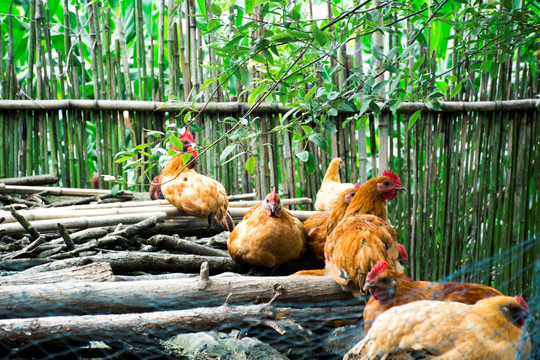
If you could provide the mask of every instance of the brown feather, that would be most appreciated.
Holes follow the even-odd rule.
[[[342,162],[342,158],[334,158],[329,165],[316,196],[315,209],[319,211],[329,211],[333,209],[343,192],[344,191],[354,185],[350,183],[342,183],[339,172]]]
[[[289,261],[298,259],[306,252],[306,233],[301,221],[296,218],[286,209],[282,208],[278,194],[269,194],[266,199],[249,210],[245,215],[243,219],[230,234],[227,245],[230,255],[236,262],[256,266],[273,267]],[[275,202],[269,198],[273,195],[279,208],[275,208],[280,216],[270,215],[265,202]]]
[[[366,331],[368,331],[371,325],[380,314],[393,307],[420,300],[431,300],[454,301],[471,304],[488,297],[504,295],[499,291],[491,287],[481,284],[472,283],[416,281],[409,277],[396,271],[390,269],[386,269],[377,273],[375,277],[366,285],[372,295],[365,307],[363,319]]]

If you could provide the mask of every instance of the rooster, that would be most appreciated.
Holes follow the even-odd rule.
[[[170,160],[165,166],[162,171],[161,191],[165,199],[177,208],[181,214],[194,216],[203,219],[207,219],[209,224],[218,231],[232,231],[234,228],[234,222],[228,211],[229,204],[226,191],[222,184],[211,178],[198,173],[190,168],[195,162],[193,157],[188,161],[188,166],[184,166],[183,153],[179,153]],[[196,151],[192,150],[190,145],[187,149],[195,158],[198,155]]]
[[[307,247],[307,253],[312,260],[321,264],[321,266],[324,262],[324,247],[328,234],[333,230],[327,225],[330,218],[341,220],[350,202],[359,188],[357,184],[353,187],[349,187],[343,191],[331,212],[320,212],[313,215],[304,221],[304,227],[306,230],[308,238]]]
[[[328,211],[332,210],[340,198],[342,193],[354,185],[350,183],[342,183],[340,177],[339,171],[342,164],[342,158],[334,158],[329,165],[324,177],[320,188],[316,195],[315,209],[319,211]]]
[[[501,292],[491,287],[480,284],[473,283],[416,281],[409,277],[396,271],[390,270],[386,261],[381,261],[374,266],[367,276],[367,280],[364,286],[364,290],[368,290],[371,296],[364,309],[364,313],[363,318],[366,331],[370,329],[371,325],[379,315],[393,307],[415,301],[424,300],[456,301],[467,304],[473,304],[480,300],[488,297],[504,295]]]
[[[280,198],[274,187],[272,192],[266,196],[265,200],[248,210],[243,219],[229,235],[227,247],[232,258],[238,263],[271,268],[292,260],[298,259],[306,252],[306,232],[301,221],[294,217],[287,209],[283,208]]]
[[[180,139],[183,147],[182,152],[184,153],[188,152],[192,154],[192,158],[188,165],[188,169],[194,169],[195,166],[199,164],[198,152],[192,149],[197,145],[193,136],[189,131],[185,131],[182,135]],[[149,195],[152,200],[165,199],[161,190],[161,184],[163,176],[162,172],[154,178],[151,185],[149,189]],[[179,151],[176,146],[172,145],[170,150]]]
[[[344,360],[409,359],[436,359],[440,360],[461,359],[475,360],[496,359],[526,359],[530,351],[530,340],[526,338],[524,326],[530,312],[527,303],[520,297],[495,296],[481,300],[472,305],[449,301],[447,302],[423,300],[392,308],[379,316],[365,337],[345,355]]]
[[[387,201],[395,198],[398,192],[404,192],[399,176],[391,171],[385,171],[382,176],[373,178],[361,185],[348,206],[343,218],[328,236],[325,247],[325,256],[326,272],[332,275],[336,282],[342,286],[344,290],[352,292],[357,297],[364,295],[363,289],[367,273],[379,261],[383,260],[388,262],[392,269],[402,270],[401,262],[403,257],[397,242],[397,233],[387,222],[387,212],[386,205]],[[330,219],[328,227],[332,225]]]

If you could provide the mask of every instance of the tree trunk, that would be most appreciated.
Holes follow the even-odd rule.
[[[230,302],[238,303],[268,301],[278,292],[281,294],[280,301],[307,304],[335,300],[351,299],[352,295],[343,291],[331,277],[317,277],[295,276],[273,277],[221,276],[215,276],[205,279],[204,277],[173,280],[134,281],[130,282],[70,283],[6,286],[0,287],[0,318],[19,318],[36,317],[54,314],[59,315],[108,314],[134,312],[147,312],[159,310],[174,310],[205,306],[213,306],[223,304],[228,298]],[[210,263],[210,269],[214,264]]]
[[[0,286],[9,285],[13,286],[20,285],[71,282],[89,282],[112,281],[115,279],[114,278],[111,266],[105,262],[99,262],[82,266],[78,266],[60,270],[38,273],[29,273],[21,272],[15,275],[0,277]]]

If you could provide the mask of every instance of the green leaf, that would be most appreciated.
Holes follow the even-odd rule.
[[[252,59],[257,62],[264,64],[266,64],[266,58],[262,55],[256,53],[251,55],[251,59]]]
[[[159,131],[150,130],[147,132],[149,136],[154,136],[152,137],[158,138],[165,135],[164,133]]]
[[[245,165],[245,169],[247,170],[250,175],[253,175],[255,170],[256,162],[256,158],[252,156],[253,157],[248,158]]]
[[[295,155],[303,162],[307,162],[309,158],[309,154],[311,154],[307,151],[303,151]]]
[[[314,38],[321,46],[325,46],[327,41],[326,42],[326,38],[324,34],[317,25],[316,22],[313,22],[313,24],[312,29]]]
[[[305,125],[301,125],[301,127],[308,136],[312,133],[313,133],[313,128],[309,127],[311,126]]]
[[[313,133],[308,137],[310,141],[311,141],[316,145],[322,150],[325,152],[328,152],[328,144],[325,138],[322,134],[318,133]]]
[[[245,8],[247,13],[251,15],[253,13],[255,6],[255,1],[253,0],[245,0]]]
[[[413,66],[412,71],[413,72],[414,72],[420,68],[420,66],[424,63],[425,57],[425,53],[421,58],[417,60]]]
[[[453,89],[450,95],[450,99],[454,98],[460,91],[462,87],[462,83],[460,82],[456,84],[456,85]]]
[[[188,111],[184,116],[183,120],[184,124],[187,124],[189,121],[191,117],[191,111]]]
[[[222,87],[226,87],[227,83],[229,79],[229,74],[225,72],[223,73],[221,73],[218,78],[219,82],[219,83]]]
[[[205,88],[217,80],[219,79],[217,78],[210,78],[203,82],[203,84],[201,86],[201,90]]]
[[[274,61],[272,53],[268,50],[267,49],[263,49],[262,51],[264,56],[268,62],[269,64],[274,65]]]
[[[267,84],[264,84],[255,89],[255,91],[248,96],[248,104],[251,106],[256,102],[257,96],[266,90],[267,86]]]
[[[131,157],[133,156],[125,156],[123,157],[122,157],[116,160],[115,163],[120,163],[126,161],[133,158]]]
[[[327,112],[329,116],[337,116],[338,114],[338,110],[334,108],[329,108]]]
[[[304,101],[306,102],[309,102],[311,99],[313,95],[317,89],[317,86],[312,86],[312,88],[308,91],[304,97]]]
[[[182,156],[182,161],[185,166],[193,156],[192,154],[188,152],[189,153],[184,153],[180,156]]]
[[[222,13],[222,10],[220,6],[215,3],[212,3],[210,7],[211,12],[215,14],[216,16],[220,17]]]
[[[369,108],[372,101],[373,100],[369,99],[362,103],[359,114],[360,115],[364,114],[368,108]]]
[[[203,131],[203,130],[199,125],[195,124],[190,124],[189,126],[191,131],[197,133],[199,133]]]
[[[326,121],[322,121],[321,125],[322,125],[324,129],[325,129],[331,133],[335,133],[337,132],[337,128],[336,128],[335,124],[329,121],[325,120]]]
[[[357,120],[355,126],[355,130],[358,131],[362,129],[362,127],[366,126],[369,119],[369,114],[365,114]]]
[[[415,124],[418,119],[420,115],[422,110],[420,110],[422,109],[418,110],[414,113],[413,114],[409,119],[408,126],[408,130],[410,130],[414,124]]]
[[[175,135],[171,135],[170,140],[173,145],[179,150],[182,151],[183,147],[182,141],[176,136]]]
[[[225,161],[230,154],[237,148],[237,144],[229,144],[222,152],[220,156],[220,162],[225,162]]]
[[[110,191],[113,196],[116,196],[119,191],[120,187],[119,184],[115,184],[111,190],[112,191]]]

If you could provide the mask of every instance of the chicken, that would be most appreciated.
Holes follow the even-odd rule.
[[[227,247],[232,258],[238,263],[271,268],[292,260],[299,259],[306,251],[307,235],[301,221],[294,217],[287,209],[283,208],[280,198],[274,187],[272,192],[266,196],[265,200],[248,210],[243,219],[229,235]]]
[[[213,179],[184,166],[182,152],[172,158],[165,166],[162,171],[161,191],[165,199],[175,206],[181,214],[194,216],[203,219],[207,219],[209,224],[218,231],[232,231],[234,228],[234,222],[228,211],[229,204],[226,191],[222,184]],[[192,151],[192,155],[197,156],[197,153],[188,147],[188,151]],[[190,161],[195,160],[192,157]]]
[[[402,271],[403,267],[398,259],[403,257],[397,242],[397,233],[387,222],[386,202],[396,197],[398,191],[403,191],[399,177],[393,172],[385,171],[382,176],[373,178],[361,185],[348,206],[343,218],[327,237],[325,248],[325,254],[326,272],[332,276],[345,290],[350,291],[357,297],[365,294],[363,289],[367,273],[377,262],[382,260],[387,261],[391,268]],[[328,226],[332,226],[330,219]]]
[[[355,297],[364,296],[363,289],[367,274],[377,262],[383,260],[388,262],[393,269],[398,269],[400,265],[398,261],[400,254],[397,244],[397,234],[391,226],[375,215],[366,214],[351,217],[340,223],[327,238],[325,250],[326,273],[332,275],[337,283],[341,285],[344,290],[352,292]]]
[[[486,285],[473,283],[416,281],[409,277],[396,271],[388,269],[388,263],[381,261],[374,266],[369,273],[364,288],[368,290],[371,296],[364,309],[364,313],[363,318],[366,331],[370,329],[371,325],[379,315],[393,307],[420,300],[430,300],[455,301],[467,304],[473,304],[480,300],[488,297],[504,295],[499,291]]]
[[[321,264],[321,267],[324,263],[324,246],[326,242],[326,239],[331,229],[326,227],[330,218],[341,220],[346,210],[348,205],[354,196],[359,187],[356,183],[353,187],[349,187],[343,191],[331,212],[320,212],[313,215],[304,221],[304,227],[306,230],[308,238],[307,243],[307,252],[311,260],[312,260]]]
[[[195,166],[199,164],[198,152],[192,149],[196,146],[195,140],[192,135],[189,131],[185,131],[182,135],[180,139],[182,143],[183,147],[182,152],[190,152],[193,156],[188,165],[188,169],[194,169]],[[151,185],[149,189],[149,195],[152,200],[165,199],[161,190],[161,185],[163,176],[162,172],[154,178]],[[176,146],[172,145],[170,150],[179,151]]]
[[[319,211],[331,211],[340,198],[342,193],[354,185],[350,183],[342,183],[340,177],[339,171],[342,164],[342,158],[334,158],[329,165],[324,177],[320,188],[316,195],[315,209]]]
[[[530,312],[527,303],[520,297],[497,296],[484,299],[472,305],[455,302],[447,302],[423,300],[392,308],[379,316],[365,337],[344,356],[344,360],[409,359],[434,359],[442,360],[463,359],[474,360],[497,359],[502,360],[519,358],[526,359],[530,351],[530,340],[526,338],[524,326]]]

